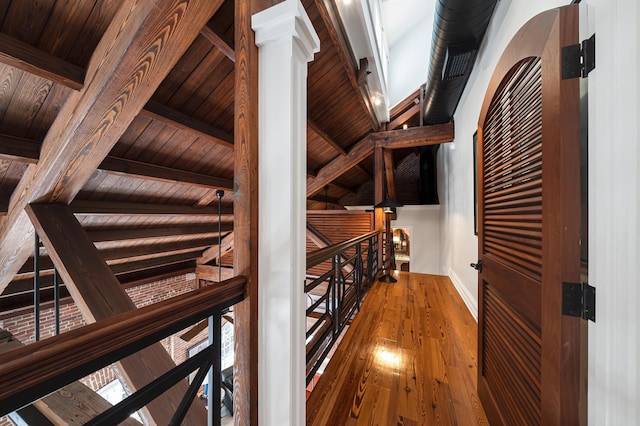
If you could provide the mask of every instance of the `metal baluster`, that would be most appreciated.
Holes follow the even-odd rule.
[[[338,335],[339,333],[340,306],[338,298],[339,289],[337,283],[337,267],[336,258],[335,255],[332,259],[332,263],[333,275],[331,278],[332,294],[332,298],[334,321],[334,337]]]
[[[354,282],[356,286],[357,296],[356,302],[357,304],[357,309],[359,313],[360,309],[361,295],[362,268],[361,249],[361,245],[359,242],[356,246],[356,260],[354,276]]]
[[[58,273],[56,268],[54,268],[53,280],[54,288],[54,310],[55,332],[56,335],[60,334],[60,293],[59,278]]]
[[[34,329],[34,333],[35,341],[40,341],[40,278],[39,255],[39,245],[40,241],[37,233],[35,233],[34,262]]]
[[[213,362],[208,381],[209,385],[208,398],[208,409],[209,417],[208,422],[209,426],[220,426],[221,422],[221,311],[217,309],[209,319],[209,342],[214,346],[213,355]]]

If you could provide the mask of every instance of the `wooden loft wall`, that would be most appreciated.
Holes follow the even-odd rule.
[[[340,210],[315,210],[307,212],[307,227],[306,250],[307,254],[329,245],[338,243],[364,234],[374,229],[373,212]],[[331,267],[331,262],[323,262],[306,272],[311,275],[321,275]]]

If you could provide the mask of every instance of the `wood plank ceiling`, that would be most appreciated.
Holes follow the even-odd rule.
[[[216,189],[224,189],[222,229],[225,234],[233,230],[232,195],[234,172],[233,128],[234,120],[234,1],[226,0],[171,70],[113,146],[70,201],[71,210],[123,284],[158,277],[171,272],[193,268],[205,249],[215,245],[218,226]],[[41,147],[66,102],[89,84],[93,57],[105,52],[95,52],[122,2],[115,0],[9,0],[0,2],[0,233],[1,245],[16,254],[25,243],[11,236],[8,213],[15,204],[22,184],[44,154]],[[321,50],[309,67],[308,124],[308,166],[310,185],[320,185],[309,198],[308,209],[323,209],[328,205],[340,205],[340,198],[354,194],[374,177],[373,157],[373,145],[384,141],[371,135],[379,129],[357,84],[355,62],[343,48],[334,21],[331,1],[306,0],[302,1],[321,40]],[[0,265],[0,315],[6,315],[30,304],[26,295],[33,272],[32,260],[24,257],[16,268]],[[392,115],[391,131],[405,122],[417,125],[418,109],[411,105],[418,92]],[[44,287],[50,286],[53,269],[45,248],[41,248]],[[448,142],[453,137],[452,125],[436,129],[437,136],[430,143]],[[394,151],[396,164],[411,151],[415,144]],[[366,152],[356,158],[354,149],[366,145]],[[342,167],[326,179],[329,168]]]

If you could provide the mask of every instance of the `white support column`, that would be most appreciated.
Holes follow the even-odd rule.
[[[252,17],[252,27],[256,34],[256,43],[259,48],[259,264],[259,356],[259,421],[261,425],[305,425],[305,353],[306,327],[305,316],[306,302],[303,290],[306,268],[306,132],[307,110],[307,64],[319,49],[319,39],[302,5],[299,0],[286,0]]]

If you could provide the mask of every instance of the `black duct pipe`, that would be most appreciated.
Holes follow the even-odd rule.
[[[477,51],[484,36],[494,10],[497,0],[437,0],[434,21],[430,68],[426,86],[423,116],[425,125],[447,123],[451,120],[472,70]]]

